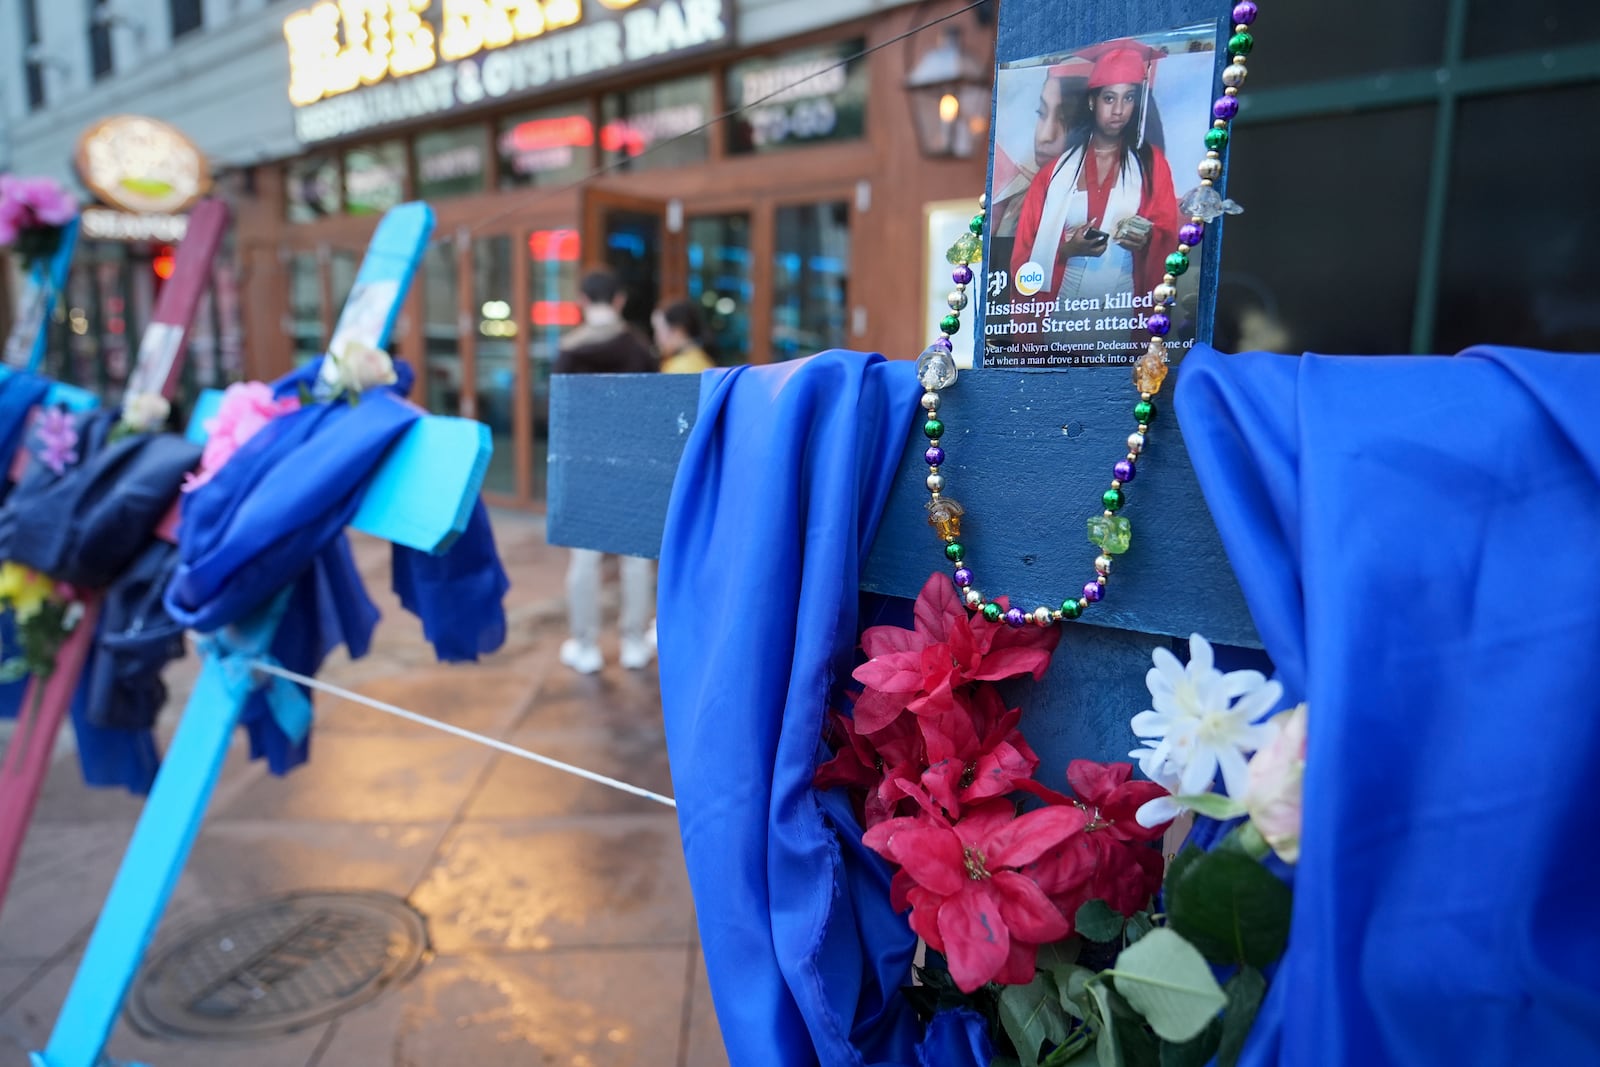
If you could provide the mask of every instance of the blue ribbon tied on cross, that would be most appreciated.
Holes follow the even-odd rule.
[[[220,670],[223,683],[230,696],[242,704],[257,690],[264,691],[267,706],[277,726],[295,744],[302,742],[308,734],[312,721],[312,707],[304,692],[294,683],[280,676],[258,671],[258,665],[281,667],[277,660],[262,650],[237,644],[228,639],[226,630],[198,636],[198,646],[202,654],[216,664]]]

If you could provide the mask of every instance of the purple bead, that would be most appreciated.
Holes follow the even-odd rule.
[[[1103,587],[1097,582],[1092,581],[1085,584],[1083,588],[1083,598],[1092,603],[1101,601],[1103,597]]]
[[[969,568],[961,567],[954,572],[954,581],[957,586],[963,588],[969,587],[972,583],[974,579],[973,573]]]
[[[943,463],[945,458],[945,452],[941,447],[933,446],[926,450],[924,457],[928,465],[933,466],[937,466]]]
[[[973,273],[970,267],[964,264],[956,266],[952,273],[952,278],[955,283],[959,285],[963,285],[970,284],[973,279]]]
[[[1165,336],[1171,329],[1171,319],[1164,313],[1157,313],[1148,317],[1145,328],[1152,334],[1158,336]]]
[[[1241,0],[1234,7],[1232,11],[1233,20],[1235,24],[1252,24],[1258,13],[1258,5],[1252,0]]]
[[[1236,97],[1224,95],[1216,100],[1213,105],[1213,114],[1217,119],[1232,120],[1237,114],[1239,105]]]
[[[949,352],[953,351],[953,344],[949,337],[944,335],[941,335],[932,341],[932,346],[936,347],[945,352]]]
[[[1027,616],[1021,609],[1013,607],[1006,612],[1004,617],[1007,624],[1012,627],[1017,628],[1021,627],[1027,623]]]
[[[1124,483],[1131,482],[1136,476],[1136,468],[1133,462],[1125,459],[1116,462],[1113,469],[1114,478]]]
[[[1204,225],[1190,221],[1179,228],[1179,241],[1194,247],[1202,242],[1204,235]]]

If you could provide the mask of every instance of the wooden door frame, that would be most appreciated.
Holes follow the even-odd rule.
[[[580,242],[580,260],[585,272],[606,267],[605,242],[599,239],[603,233],[604,219],[608,211],[617,210],[655,216],[660,219],[662,238],[660,272],[657,282],[659,303],[687,298],[687,247],[686,218],[682,201],[677,201],[679,218],[676,230],[669,225],[672,201],[616,192],[608,188],[588,187],[582,190]]]

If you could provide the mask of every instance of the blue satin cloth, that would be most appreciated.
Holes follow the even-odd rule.
[[[1594,807],[1589,758],[1600,752],[1600,657],[1594,653],[1600,628],[1600,422],[1600,358],[1480,346],[1453,357],[1225,356],[1199,345],[1182,363],[1175,404],[1199,479],[1267,650],[1292,701],[1310,701],[1305,813],[1291,941],[1244,1055],[1246,1065],[1401,1067],[1600,1063],[1600,927],[1591,914],[1600,865],[1591,846]]]
[[[866,848],[844,792],[817,793],[811,785],[832,686],[847,680],[857,637],[859,568],[871,544],[920,396],[912,363],[835,350],[787,364],[707,372],[702,378],[699,413],[673,484],[659,569],[661,689],[678,815],[712,994],[733,1067],[802,1067],[917,1063],[918,1022],[897,989],[909,979],[914,940],[906,920],[889,908],[887,866]]]
[[[367,595],[343,532],[358,507],[365,488],[392,445],[424,413],[403,399],[413,380],[410,369],[397,360],[398,384],[364,393],[358,403],[317,403],[272,420],[232,456],[209,482],[183,499],[180,530],[180,563],[164,598],[168,612],[181,625],[206,633],[243,620],[261,610],[286,586],[290,589],[287,610],[269,653],[287,668],[309,676],[340,643],[354,659],[366,654],[379,613]],[[437,556],[395,545],[394,586],[405,607],[420,615],[426,635],[443,661],[472,660],[499,647],[506,637],[502,595],[510,587],[496,552],[486,510],[477,502],[464,533],[446,553]],[[250,736],[252,757],[267,759],[270,771],[281,774],[307,759],[310,738],[292,739],[276,723],[265,692],[258,691],[247,701],[241,720]],[[292,396],[316,386],[320,359],[273,383],[276,396]]]

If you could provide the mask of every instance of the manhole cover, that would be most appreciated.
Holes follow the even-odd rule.
[[[150,1035],[189,1038],[239,1038],[288,1033],[328,1019],[373,999],[415,969],[426,947],[424,919],[402,900],[378,893],[300,893],[259,904],[223,917],[191,931],[151,959],[138,980],[127,1009],[135,1026]]]

